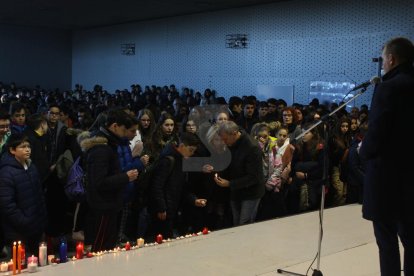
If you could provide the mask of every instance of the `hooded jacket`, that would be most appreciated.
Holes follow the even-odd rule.
[[[100,128],[100,129],[95,136],[88,139],[84,139],[81,143],[81,147],[83,151],[87,152],[85,162],[88,182],[87,183],[87,202],[92,209],[98,210],[104,212],[116,212],[121,210],[123,203],[122,194],[129,181],[129,179],[126,173],[121,171],[121,169],[117,152],[117,147],[121,141],[120,139],[105,128]]]

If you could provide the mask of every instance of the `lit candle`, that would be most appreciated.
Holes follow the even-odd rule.
[[[29,273],[33,273],[37,271],[38,264],[34,262],[30,262],[29,261],[27,270]]]
[[[76,257],[77,259],[81,259],[83,258],[84,246],[83,242],[80,241],[80,243],[79,241],[76,247]]]
[[[21,241],[18,241],[17,257],[17,265],[19,275],[21,272],[21,255],[22,251],[21,253],[22,248],[21,245]]]
[[[47,265],[47,248],[46,243],[42,242],[39,246],[39,264],[40,266],[44,266]]]
[[[38,258],[36,256],[32,255],[31,257],[28,257],[28,263],[36,263],[37,265],[38,261]]]
[[[64,239],[62,239],[59,249],[60,264],[61,263],[65,263],[67,260],[67,245]]]
[[[55,258],[55,255],[49,255],[47,256],[48,260],[48,264],[52,264],[52,262]]]
[[[8,270],[8,263],[4,262],[2,262],[0,266],[0,271],[3,272],[7,272]]]
[[[17,258],[17,254],[16,250],[17,250],[16,246],[16,242],[14,242],[13,245],[13,275],[16,275],[16,268]]]
[[[131,249],[131,246],[129,242],[127,241],[125,245],[125,250],[127,250],[127,251]]]
[[[160,234],[158,234],[156,238],[156,242],[159,244],[161,244],[163,240],[163,236]]]
[[[145,240],[143,238],[139,238],[138,240],[137,238],[137,246],[139,247],[143,247],[145,243]]]

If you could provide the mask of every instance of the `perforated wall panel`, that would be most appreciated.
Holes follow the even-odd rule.
[[[134,83],[145,85],[166,85],[175,84],[178,88],[186,86],[202,92],[207,88],[215,89],[218,95],[228,98],[233,95],[246,95],[255,94],[257,85],[294,85],[294,102],[309,103],[309,81],[319,80],[363,82],[377,74],[378,64],[372,62],[372,58],[380,56],[381,48],[385,41],[395,36],[404,36],[414,39],[414,5],[411,0],[369,0],[365,1],[347,0],[316,0],[314,1],[290,1],[252,7],[179,17],[133,24],[121,25],[99,29],[75,32],[73,42],[73,84],[82,83],[86,89],[91,89],[96,82],[101,84],[109,91],[128,88]],[[248,49],[230,49],[225,47],[226,34],[248,34]],[[120,47],[122,43],[136,43],[136,56],[121,56]],[[357,100],[356,104],[369,103],[372,96],[372,88]]]

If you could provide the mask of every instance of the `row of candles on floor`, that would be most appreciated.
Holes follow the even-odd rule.
[[[16,275],[17,273],[21,273],[21,270],[27,268],[28,272],[34,272],[37,270],[38,262],[37,257],[32,256],[27,259],[28,262],[26,266],[26,260],[25,249],[21,241],[17,241],[19,242],[13,242],[12,251],[12,258],[9,263],[3,261],[0,265],[0,271],[3,272],[9,271],[13,271],[13,275]]]
[[[27,258],[27,272],[36,272],[39,264],[39,266],[44,266],[48,264],[52,264],[64,263],[68,261],[67,252],[67,242],[62,238],[59,248],[59,258],[55,258],[55,255],[47,255],[47,245],[43,241],[39,246],[39,258],[33,255]],[[8,263],[3,261],[0,265],[0,272],[13,271],[13,276],[21,272],[21,270],[26,268],[26,259],[24,245],[19,241],[13,243],[12,252],[13,250],[13,257]],[[130,242],[127,241],[123,249],[115,248],[113,252],[124,250],[128,251],[132,249],[140,248],[146,246],[144,238],[138,238],[135,246],[131,246]],[[84,258],[84,242],[78,242],[76,246],[76,253],[71,260],[76,260]],[[205,235],[211,232],[205,227],[203,231],[196,234],[177,237],[179,239],[200,235]],[[158,234],[156,237],[156,243],[159,244],[172,240],[164,240],[162,235]],[[90,258],[96,255],[101,255],[102,252],[98,253],[87,253],[86,257]]]

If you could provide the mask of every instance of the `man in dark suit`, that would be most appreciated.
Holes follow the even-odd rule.
[[[410,113],[414,99],[414,47],[411,41],[405,38],[394,38],[385,44],[382,54],[384,75],[381,82],[375,89],[371,105],[371,111],[369,115],[369,128],[361,147],[360,152],[361,156],[366,159],[367,165],[364,185],[363,218],[373,221],[374,232],[379,249],[381,275],[400,275],[401,270],[398,235],[404,247],[404,275],[414,275],[414,218],[412,204],[414,193],[412,162],[403,162],[404,158],[414,156],[414,149],[409,141],[398,141],[397,135],[402,133],[412,125],[412,117]],[[400,139],[410,139],[410,137],[400,136]]]

